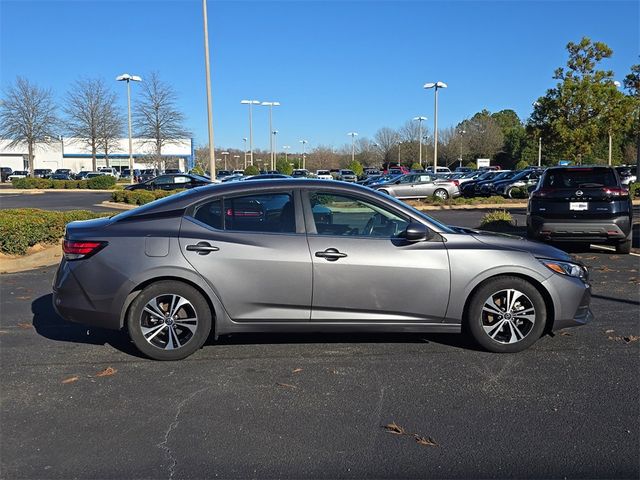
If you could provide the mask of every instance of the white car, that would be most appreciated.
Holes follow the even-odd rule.
[[[119,178],[119,173],[115,168],[111,167],[103,167],[98,169],[98,170],[101,174],[111,176],[115,178]]]
[[[30,175],[28,171],[14,171],[11,175],[7,177],[9,181],[15,180],[18,179],[26,178]]]
[[[317,170],[316,172],[316,176],[318,179],[333,180],[333,176],[331,174],[329,170]]]
[[[447,167],[436,167],[436,173],[439,174],[448,174],[452,173],[450,169]],[[426,170],[427,172],[432,173],[433,171],[433,167],[428,167]]]

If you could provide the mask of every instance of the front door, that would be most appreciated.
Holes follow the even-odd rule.
[[[278,191],[248,195],[212,198],[189,210],[183,219],[180,234],[180,247],[184,256],[218,295],[231,319],[238,322],[247,321],[308,321],[310,317],[312,286],[312,264],[302,221],[296,222],[296,197],[292,191]]]
[[[449,297],[450,283],[448,254],[441,240],[410,243],[399,237],[411,220],[403,213],[352,194],[335,193],[330,190],[316,190],[303,194],[308,231],[308,240],[313,263],[313,284],[312,321],[342,321],[423,322],[438,323],[443,321]]]

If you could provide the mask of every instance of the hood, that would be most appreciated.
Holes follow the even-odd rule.
[[[566,252],[546,244],[540,242],[529,240],[519,236],[493,232],[483,231],[461,227],[450,227],[458,233],[463,233],[471,235],[480,242],[499,248],[522,251],[527,252],[536,257],[550,259],[570,261],[576,263]]]

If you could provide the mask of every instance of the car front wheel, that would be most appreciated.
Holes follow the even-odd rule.
[[[510,277],[506,276],[491,279],[475,292],[470,302],[466,317],[467,326],[470,332],[479,345],[490,351],[500,353],[513,353],[522,351],[534,344],[543,333],[547,319],[546,305],[540,292],[529,282],[519,277]]]
[[[449,193],[444,189],[438,189],[434,192],[434,196],[442,200],[447,200],[449,197]]]
[[[127,325],[130,337],[138,349],[150,358],[157,360],[179,360],[187,357],[202,347],[211,330],[211,311],[207,302],[199,291],[187,284],[176,281],[161,281],[145,287],[131,304],[127,318]]]

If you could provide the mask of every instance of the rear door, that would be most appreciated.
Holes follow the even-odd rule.
[[[312,286],[312,265],[299,206],[299,195],[291,190],[276,190],[211,198],[190,209],[183,219],[180,234],[180,247],[184,256],[217,293],[230,317],[235,321],[308,321],[310,317]]]
[[[403,213],[361,197],[356,194],[317,189],[303,192],[308,238],[313,264],[313,284],[312,321],[325,321],[352,322],[363,321],[386,322],[417,322],[438,323],[443,320],[449,299],[450,277],[447,252],[441,240],[409,243],[399,237],[411,220]]]

